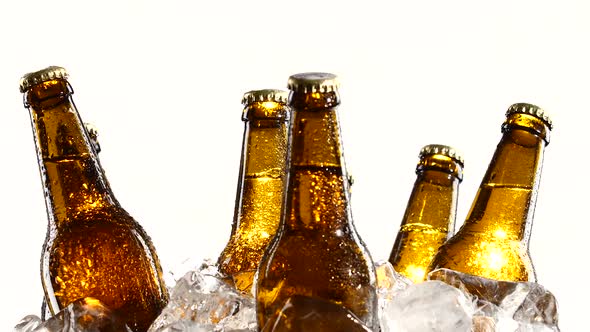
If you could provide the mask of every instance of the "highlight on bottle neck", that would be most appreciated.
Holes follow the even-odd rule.
[[[244,110],[242,116],[242,121],[259,120],[279,120],[288,121],[290,117],[289,109],[287,105],[288,97],[288,92],[283,90],[273,89],[263,89],[261,90],[253,90],[245,93],[242,98],[242,103],[244,106]]]
[[[462,154],[454,148],[446,145],[436,144],[429,144],[422,148],[419,154],[420,159],[416,168],[417,173],[427,170],[438,170],[452,175],[462,182],[463,176],[464,160]]]
[[[296,110],[313,110],[331,108],[337,107],[340,103],[340,99],[338,91],[339,85],[339,81],[337,76],[331,73],[311,72],[292,75],[288,79],[288,88],[291,92],[289,99],[289,104]]]
[[[510,129],[517,128],[532,132],[541,137],[548,145],[550,141],[550,133],[553,128],[553,124],[550,118],[543,109],[535,105],[526,103],[517,103],[510,106],[506,113],[506,119],[502,126],[502,132],[506,132]]]

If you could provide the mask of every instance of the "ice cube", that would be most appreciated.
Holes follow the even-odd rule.
[[[389,261],[383,260],[375,263],[377,282],[377,287],[379,311],[379,320],[382,326],[386,325],[384,314],[385,309],[395,296],[400,292],[404,290],[413,283],[410,279],[395,271],[392,265]],[[388,332],[386,328],[383,332]]]
[[[479,314],[493,318],[498,331],[510,330],[523,332],[528,331],[540,332],[545,331],[559,331],[557,303],[555,297],[538,283],[530,282],[514,282],[493,280],[446,269],[438,269],[429,274],[429,280],[440,280],[477,297]]]
[[[449,331],[458,332],[463,331],[472,332],[472,317],[476,310],[475,301],[460,290],[441,281],[428,281],[411,285],[406,289],[397,293],[393,299],[385,305],[382,318],[381,327],[383,332],[393,331],[398,332],[444,332]]]
[[[15,332],[114,332],[131,331],[120,318],[98,300],[93,298],[87,297],[78,300],[72,303],[53,317],[42,323],[40,318],[33,316],[26,316],[15,328]]]
[[[38,326],[42,324],[42,320],[38,317],[34,315],[26,315],[14,328],[14,332],[31,332],[35,330]]]
[[[225,277],[220,274],[217,269],[210,261],[206,261],[200,268],[188,272],[176,282],[176,286],[172,289],[169,303],[149,329],[150,332],[205,331],[227,332],[232,331],[256,331],[256,320],[254,299],[239,292],[227,282]]]
[[[281,310],[274,315],[263,328],[262,332],[312,331],[317,332],[347,331],[348,332],[371,332],[371,330],[366,326],[351,312],[345,308],[332,302],[320,299],[297,295],[287,299],[283,305]]]
[[[474,316],[473,319],[473,332],[495,332],[496,330],[496,324],[495,320],[491,317],[483,316]]]
[[[409,286],[414,283],[408,278],[394,270],[394,269],[390,262],[386,261],[379,261],[375,263],[377,279],[377,284],[378,288],[379,298],[381,300],[387,301],[392,299],[399,292],[405,290]]]

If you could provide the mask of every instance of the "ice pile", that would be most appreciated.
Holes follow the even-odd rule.
[[[254,299],[250,296],[244,295],[224,281],[224,278],[210,261],[205,261],[200,268],[188,272],[178,280],[170,295],[170,302],[151,326],[149,332],[211,331],[218,332],[253,332],[257,330]]]
[[[123,322],[98,300],[93,298],[83,298],[72,303],[53,317],[43,322],[39,317],[32,315],[24,317],[14,328],[14,332],[77,332],[81,331],[88,332],[132,332]]]
[[[517,283],[491,280],[444,269],[435,270],[429,274],[429,281],[415,284],[395,271],[388,261],[376,263],[381,332],[505,332],[559,332],[556,298],[537,283]],[[254,298],[249,294],[243,294],[236,290],[211,262],[207,261],[198,268],[193,269],[180,278],[171,292],[170,302],[150,328],[148,332],[257,332]],[[261,328],[263,332],[307,331],[322,332],[334,331],[371,332],[350,310],[331,302],[303,296],[294,296],[282,303],[282,309]],[[75,302],[51,319],[43,322],[36,316],[26,316],[15,328],[15,332],[90,332],[131,331],[96,299],[87,298]]]
[[[554,296],[539,284],[530,282],[516,282],[498,281],[474,276],[446,269],[433,270],[429,275],[429,279],[442,281],[462,291],[473,298],[477,304],[477,311],[474,315],[474,321],[480,324],[485,324],[487,328],[480,331],[494,331],[493,326],[496,331],[541,332],[559,332],[557,302]]]
[[[413,284],[395,271],[388,262],[380,262],[376,264],[377,269],[380,304],[380,316],[382,332],[416,332],[421,331],[444,332],[448,331],[483,332],[505,331],[516,332],[559,332],[558,321],[557,302],[554,296],[537,283],[497,281],[470,275],[446,269],[440,269],[429,273],[429,281],[417,284]]]
[[[395,271],[389,262],[382,261],[376,264],[378,285],[380,320],[382,332],[455,331],[472,331],[472,316],[476,311],[476,307],[471,297],[454,287],[439,281],[434,281],[414,284],[408,279]]]

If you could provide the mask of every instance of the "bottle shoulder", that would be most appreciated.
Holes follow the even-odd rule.
[[[311,265],[313,260],[319,264],[319,269],[323,265],[328,266],[333,263],[342,266],[354,266],[371,265],[372,261],[364,244],[358,237],[353,234],[341,234],[338,230],[331,233],[324,233],[313,230],[294,230],[289,232],[284,232],[277,236],[276,243],[273,245],[270,253],[272,257],[269,261],[274,261],[279,264],[301,260],[309,261]]]
[[[151,261],[156,253],[150,238],[139,223],[124,211],[115,214],[102,211],[97,213],[87,214],[82,218],[74,218],[67,223],[49,229],[44,246],[44,251],[48,251],[50,255],[78,251],[81,256],[97,257],[101,252],[110,255],[117,253],[126,253],[138,259],[147,259]]]
[[[142,226],[125,210],[116,204],[115,204],[93,209],[85,209],[72,214],[65,220],[56,225],[56,230],[63,232],[79,229],[92,229],[111,230],[114,232],[126,229],[131,230],[139,230],[144,233]]]

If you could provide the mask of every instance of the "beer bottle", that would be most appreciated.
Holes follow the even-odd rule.
[[[502,126],[503,135],[477,193],[467,218],[460,230],[441,247],[431,264],[430,269],[447,268],[470,274],[492,279],[508,281],[536,281],[535,272],[530,258],[528,245],[533,219],[535,204],[539,186],[544,149],[549,142],[552,123],[544,111],[535,105],[520,103],[511,106],[506,113],[506,119]]]
[[[279,90],[254,90],[246,93],[243,98],[244,109],[242,119],[245,123],[236,204],[231,236],[225,248],[218,259],[219,270],[233,279],[237,289],[246,292],[250,291],[254,277],[264,251],[274,235],[279,224],[286,174],[286,157],[288,124],[290,113],[287,106],[288,92]]]
[[[289,133],[288,168],[288,181],[280,225],[276,235],[267,249],[259,267],[256,287],[257,317],[259,329],[263,328],[280,310],[289,298],[299,295],[333,302],[347,308],[369,327],[377,329],[377,303],[375,270],[370,254],[356,231],[352,219],[349,201],[349,184],[345,168],[337,110],[340,101],[337,76],[325,73],[304,73],[291,76],[288,85],[291,91],[289,99],[292,115]]]
[[[458,188],[463,176],[463,158],[454,148],[444,145],[432,144],[422,148],[419,155],[419,160],[416,170],[417,177],[398,233],[389,260],[396,271],[404,275],[416,283],[423,281],[430,263],[439,248],[454,232],[454,227],[458,194]]]
[[[49,67],[40,71],[27,74],[21,79],[20,91],[24,93],[24,105],[30,112],[48,214],[48,230],[42,252],[41,265],[42,282],[50,312],[54,315],[73,301],[85,297],[97,298],[125,320],[126,324],[135,331],[145,331],[167,303],[168,295],[162,276],[162,272],[157,255],[150,239],[141,226],[119,205],[112,192],[97,157],[97,153],[85,128],[72,99],[73,91],[68,81],[68,75],[62,67]]]

